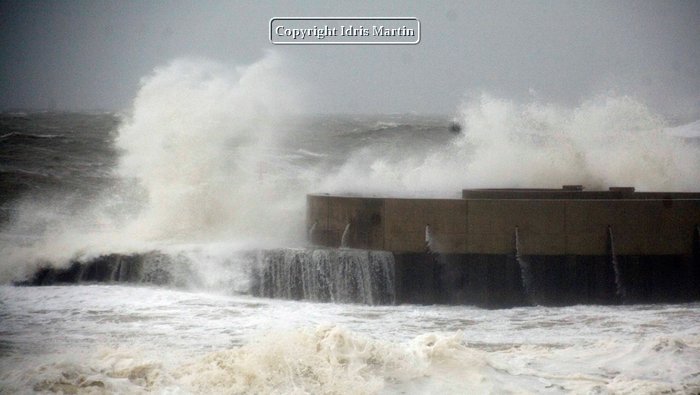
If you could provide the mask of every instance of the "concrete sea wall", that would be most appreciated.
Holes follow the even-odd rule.
[[[620,188],[603,191],[584,192],[579,188],[566,187],[560,190],[465,190],[462,199],[410,199],[317,195],[307,196],[307,222],[312,244],[338,248],[346,228],[346,247],[352,248],[391,251],[395,255],[397,302],[473,304],[497,307],[536,303],[545,304],[668,302],[700,299],[700,268],[698,243],[700,218],[700,193],[639,193],[630,188]]]

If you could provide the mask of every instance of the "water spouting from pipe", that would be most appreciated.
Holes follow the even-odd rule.
[[[434,251],[434,245],[432,236],[430,226],[429,224],[426,224],[425,229],[425,245],[426,253],[433,253]]]
[[[532,298],[533,294],[532,290],[533,286],[531,268],[528,262],[522,258],[520,251],[520,244],[518,228],[516,225],[514,232],[515,257],[520,269],[521,281],[527,300],[532,303]]]
[[[315,221],[311,226],[308,231],[307,238],[308,236],[308,242],[312,244],[314,244],[314,235],[317,225],[318,221]]]
[[[616,295],[618,295],[624,304],[626,294],[622,278],[621,270],[620,269],[619,264],[615,250],[613,234],[612,227],[608,225],[608,233],[609,249],[610,257],[614,272],[614,277],[616,288]]]
[[[341,238],[341,242],[340,247],[343,248],[348,248],[348,241],[350,225],[350,222],[348,222],[344,230]]]

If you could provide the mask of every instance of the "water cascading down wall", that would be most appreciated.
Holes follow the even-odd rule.
[[[307,220],[310,241],[316,245],[359,249],[388,251],[394,254],[395,297],[396,303],[421,303],[472,304],[491,307],[502,307],[535,304],[553,305],[663,302],[680,302],[700,299],[700,193],[634,192],[634,188],[611,188],[607,191],[583,191],[580,186],[567,186],[559,189],[464,190],[462,199],[412,199],[317,195],[307,195]]]

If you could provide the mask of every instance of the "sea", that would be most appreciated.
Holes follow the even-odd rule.
[[[633,185],[639,190],[697,191],[700,186],[700,122],[668,120],[629,96],[599,96],[568,107],[533,100],[524,104],[484,94],[469,98],[449,115],[390,114],[378,115],[332,114],[306,115],[274,59],[232,69],[212,62],[175,61],[144,78],[130,109],[120,112],[6,112],[0,115],[0,393],[327,394],[546,394],[700,394],[700,304],[529,306],[506,309],[488,309],[471,306],[397,304],[392,297],[392,255],[386,252],[319,248],[308,243],[310,225],[305,222],[305,200],[308,193],[390,196],[458,197],[462,188],[495,187],[559,187],[564,184],[581,184],[590,189]],[[287,265],[303,265],[309,276],[302,294],[285,292]],[[80,266],[69,281],[34,282],[40,272],[68,270]],[[275,267],[262,294],[250,275],[261,268]],[[110,272],[98,275],[85,269],[92,262],[107,259]],[[121,265],[129,259],[140,259],[140,273],[126,273]]]

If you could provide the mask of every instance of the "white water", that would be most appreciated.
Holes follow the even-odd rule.
[[[144,287],[86,285],[42,288],[0,287],[0,315],[3,324],[0,364],[0,388],[6,393],[59,390],[123,392],[188,393],[539,393],[657,393],[665,391],[691,392],[700,390],[700,337],[697,333],[700,305],[578,306],[563,308],[528,307],[503,310],[485,310],[463,306],[378,306],[323,304],[213,295]]]

